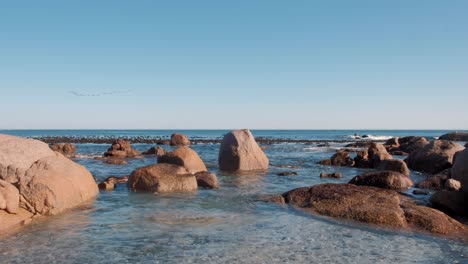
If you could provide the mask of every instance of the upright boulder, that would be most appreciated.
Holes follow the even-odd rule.
[[[416,150],[411,153],[406,160],[405,160],[409,168],[415,170],[431,174],[435,174],[446,169],[451,167],[453,159],[455,153],[464,149],[464,147],[454,142],[443,140],[435,140],[421,149]]]
[[[158,163],[167,163],[176,165],[181,166],[191,173],[194,173],[208,171],[204,163],[199,156],[195,151],[188,147],[182,146],[184,147],[179,147],[175,150],[164,155],[158,157]]]
[[[69,158],[74,158],[76,154],[76,146],[72,144],[66,143],[58,143],[54,144],[51,144],[50,147],[53,150],[60,153],[65,156]]]
[[[399,138],[399,143],[400,145],[398,151],[400,151],[406,153],[411,153],[416,150],[424,148],[424,147],[430,143],[425,137],[413,136],[409,136],[407,137]]]
[[[183,134],[182,134],[175,133],[171,135],[170,145],[173,146],[190,146],[191,144],[191,143],[187,136]]]
[[[441,136],[440,137],[439,139],[443,140],[456,141],[468,141],[468,132],[450,132],[452,133],[448,133]]]
[[[112,146],[108,149],[108,151],[104,153],[104,157],[129,158],[133,158],[142,156],[141,155],[141,153],[133,148],[128,140],[118,139],[117,140],[113,142]]]
[[[252,134],[247,128],[243,130],[234,130],[224,136],[220,147],[219,158],[219,169],[226,171],[239,171],[262,170],[268,170],[269,161],[266,155],[256,142]]]
[[[195,175],[189,173],[184,167],[165,163],[161,163],[136,169],[130,176],[127,183],[127,187],[131,190],[135,191],[152,192],[187,192],[196,191],[198,187]]]
[[[350,156],[348,151],[344,150],[338,150],[331,158],[331,165],[336,166],[352,166],[354,165],[354,161],[353,160]]]
[[[391,171],[383,171],[379,172],[371,172],[359,175],[350,180],[350,184],[358,185],[371,186],[388,189],[406,189],[414,185],[413,184],[412,180],[407,176],[397,172]]]
[[[368,150],[368,157],[371,167],[374,168],[378,167],[380,163],[384,160],[389,160],[393,159],[392,155],[389,154],[386,149],[382,144],[376,143],[372,143]]]
[[[385,160],[381,161],[379,165],[375,168],[378,170],[383,171],[394,171],[402,174],[406,176],[408,176],[410,175],[410,171],[407,166],[405,162],[401,160],[395,159],[391,160]]]
[[[452,167],[451,170],[451,177],[456,180],[460,182],[462,186],[461,185],[463,192],[468,192],[468,149],[464,149],[464,150],[458,153],[455,162]]]

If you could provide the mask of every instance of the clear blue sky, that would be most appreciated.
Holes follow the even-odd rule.
[[[0,1],[0,129],[23,128],[273,128],[325,129],[330,128],[369,129],[468,129],[468,1],[411,0],[323,1],[281,1],[269,0],[203,1],[119,1],[115,0],[71,1]],[[76,96],[97,94],[101,96]]]

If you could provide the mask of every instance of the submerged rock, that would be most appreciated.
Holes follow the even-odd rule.
[[[320,178],[341,178],[342,176],[342,174],[337,172],[329,173],[330,174],[326,173],[323,173],[323,172],[320,174]]]
[[[100,183],[99,182],[99,186],[98,184],[99,189],[108,191],[110,190],[114,190],[115,188],[115,183],[110,181],[104,181]]]
[[[104,153],[104,157],[111,157],[126,158],[130,158],[141,157],[141,153],[133,148],[130,143],[129,141],[118,139],[112,145],[108,150],[108,151]]]
[[[158,158],[158,163],[167,163],[176,165],[181,166],[188,170],[191,173],[195,173],[199,172],[208,171],[204,163],[196,152],[190,148],[185,146],[183,147],[179,147],[175,150],[159,157]]]
[[[276,174],[279,176],[296,176],[299,174],[296,172],[281,172]]]
[[[465,227],[460,223],[441,212],[434,209],[423,206],[417,205],[408,198],[401,195],[394,191],[365,186],[358,186],[350,184],[322,184],[309,187],[298,188],[282,194],[285,202],[293,206],[312,212],[327,216],[378,225],[397,228],[414,228],[418,230],[434,233],[453,235],[461,235],[467,232]]]
[[[406,189],[414,185],[413,184],[412,180],[407,176],[397,172],[391,171],[382,171],[380,172],[371,172],[359,175],[355,177],[349,181],[350,184],[359,185],[371,186],[388,189]]]
[[[464,147],[456,143],[450,141],[440,140],[435,140],[421,149],[419,149],[411,153],[405,161],[410,169],[411,169],[428,173],[433,174],[437,173],[446,169],[452,167],[452,163],[455,153],[464,149]]]
[[[58,143],[54,144],[51,144],[50,147],[52,150],[60,153],[65,156],[69,158],[74,158],[76,154],[76,146],[72,144],[68,143]]]
[[[268,170],[269,159],[258,145],[249,129],[245,129],[243,130],[234,130],[224,136],[223,140],[220,147],[219,158],[218,160],[220,169],[226,171],[241,171],[264,170]]]
[[[191,143],[187,136],[182,134],[175,133],[171,135],[170,145],[173,146],[190,146],[191,144]]]
[[[196,191],[198,187],[195,175],[189,173],[184,167],[165,163],[161,163],[152,165],[136,169],[130,176],[127,183],[127,187],[131,190],[135,191],[156,192],[187,192]]]
[[[123,158],[109,157],[108,158],[104,158],[103,161],[104,163],[114,165],[125,165],[129,163]]]
[[[210,189],[219,189],[218,180],[215,174],[211,172],[198,172],[194,174],[197,181],[198,187],[200,187]]]
[[[156,155],[158,157],[162,156],[166,154],[167,154],[167,152],[164,148],[160,147],[151,147],[150,149],[142,153],[144,155]]]

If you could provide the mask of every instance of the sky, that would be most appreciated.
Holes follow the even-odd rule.
[[[125,1],[113,0],[47,1],[0,0],[0,129],[221,129],[240,128],[263,129],[468,129],[468,1],[411,0],[323,1],[246,0],[226,1],[221,0]]]

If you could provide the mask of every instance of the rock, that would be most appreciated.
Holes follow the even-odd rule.
[[[98,185],[99,189],[108,191],[110,190],[114,190],[115,188],[115,183],[114,183],[110,181],[104,181],[102,182]]]
[[[281,172],[276,174],[279,176],[296,176],[299,174],[296,172]]]
[[[164,148],[160,147],[153,147],[148,150],[142,153],[144,155],[156,155],[158,157],[162,156],[166,154],[167,154],[167,152]]]
[[[24,176],[20,178],[19,185],[19,190],[21,197],[21,206],[34,214],[49,215],[54,215],[79,205],[95,197],[98,193],[98,188],[90,172],[80,165],[58,153],[57,152],[56,156],[43,158],[34,163]]]
[[[393,159],[393,158],[387,151],[383,145],[378,143],[372,143],[368,150],[368,157],[371,167],[374,168],[378,167],[381,161],[385,160],[389,160]]]
[[[265,154],[259,147],[250,131],[247,129],[242,130],[234,130],[224,136],[220,148],[218,163],[221,170],[228,171],[241,171],[264,170],[268,170],[269,160]]]
[[[188,147],[178,147],[177,149],[162,156],[158,157],[158,163],[167,163],[176,165],[181,166],[188,170],[191,173],[195,173],[199,172],[208,171],[204,163],[199,156],[195,151]]]
[[[129,141],[118,139],[112,145],[104,155],[104,157],[111,157],[126,158],[130,158],[141,157],[141,153],[133,148],[130,143]]]
[[[430,194],[430,192],[426,190],[415,189],[414,191],[413,189],[413,194],[418,195],[426,195]]]
[[[411,153],[416,150],[424,148],[424,147],[430,143],[425,137],[420,137],[411,136],[407,137],[399,138],[399,143],[400,145],[398,150],[406,153]]]
[[[103,162],[107,164],[116,165],[125,165],[129,163],[125,160],[126,159],[120,158],[111,157],[103,159]]]
[[[354,159],[355,166],[359,168],[371,168],[372,166],[371,162],[369,160],[368,150],[366,149],[364,149],[357,153],[356,157]]]
[[[218,180],[215,174],[211,172],[198,172],[194,174],[197,181],[198,187],[206,188],[211,189],[219,189]]]
[[[20,202],[19,192],[17,188],[13,185],[3,180],[0,180],[0,210],[4,210],[9,213],[14,214],[18,213],[19,209],[19,200]]]
[[[398,172],[406,176],[408,176],[410,175],[410,171],[407,166],[405,162],[401,160],[393,159],[395,160],[384,160],[380,162],[376,169],[380,171],[393,171]]]
[[[322,184],[309,187],[298,188],[282,194],[286,203],[305,210],[323,215],[337,218],[364,222],[364,223],[405,229],[410,228],[433,233],[453,235],[463,235],[467,232],[464,226],[460,223],[439,211],[423,206],[416,205],[408,198],[401,195],[394,191],[365,186],[358,186],[350,184]]]
[[[318,164],[328,166],[329,166],[333,165],[331,164],[331,160],[327,159],[329,160],[323,160],[316,163]]]
[[[451,215],[468,216],[468,193],[451,191],[443,190],[444,191],[439,191],[435,193],[431,196],[430,201],[432,203],[433,207],[438,209]]]
[[[354,164],[354,162],[352,158],[350,157],[349,152],[341,150],[340,150],[331,157],[331,165],[334,166],[353,166]]]
[[[452,133],[448,133],[441,136],[440,137],[439,139],[441,140],[458,141],[468,141],[468,132],[450,132]]]
[[[50,149],[48,145],[38,140],[29,139],[0,134],[0,179],[4,180],[10,183],[16,183],[26,172],[32,165],[33,163],[42,158],[47,157],[54,157],[55,155],[54,151]]]
[[[433,174],[437,173],[451,167],[454,155],[457,152],[464,149],[464,147],[456,143],[450,141],[440,140],[435,140],[421,149],[416,150],[411,153],[405,161],[410,169],[428,173]]]
[[[261,201],[274,203],[281,204],[285,204],[285,201],[283,196],[281,195],[266,195],[260,198]]]
[[[374,142],[370,141],[358,141],[360,142],[356,142],[345,145],[344,147],[349,148],[366,148],[366,149],[370,147],[370,145]]]
[[[128,181],[128,176],[119,176],[121,177],[115,176],[111,176],[107,178],[106,177],[105,181],[110,182],[116,184],[120,184],[127,183]]]
[[[459,191],[461,188],[461,183],[459,181],[452,179],[447,179],[444,185],[446,190],[453,191]]]
[[[455,163],[454,163],[452,168],[451,169],[451,178],[460,182],[462,186],[461,185],[463,192],[468,192],[468,149],[464,149],[464,150],[458,153],[456,157]]]
[[[158,192],[187,192],[196,191],[198,187],[195,175],[189,173],[184,167],[165,163],[161,163],[152,165],[136,169],[130,176],[127,183],[127,187],[131,190],[135,191]]]
[[[320,175],[321,178],[341,178],[342,176],[342,174],[337,172],[331,173],[330,174],[324,173],[322,172]]]
[[[180,134],[174,133],[176,134],[172,134],[171,137],[170,145],[173,146],[190,146],[191,144],[191,143],[187,136],[182,134]]]
[[[20,208],[17,214],[10,214],[4,210],[0,210],[0,234],[3,235],[17,230],[23,225],[31,221],[33,214],[22,208]]]
[[[168,145],[168,147],[171,143],[171,141],[169,140],[159,140],[161,141],[157,141],[156,144],[157,145]]]
[[[388,149],[390,148],[391,149],[398,148],[400,146],[399,142],[399,138],[397,137],[393,138],[392,138],[386,141],[383,145]]]
[[[437,174],[439,175],[434,175],[430,177],[423,181],[419,182],[416,186],[416,187],[424,189],[436,190],[440,190],[444,189],[445,183],[445,182],[447,179],[448,178],[447,175],[443,175]]]
[[[391,151],[390,153],[391,155],[400,156],[408,156],[409,154],[405,152],[396,150],[397,151]]]
[[[55,144],[51,144],[50,147],[52,150],[60,153],[65,156],[69,158],[74,158],[76,154],[76,146],[72,144],[66,143],[59,143]]]
[[[388,189],[395,189],[397,190],[402,189],[406,189],[414,185],[413,184],[412,180],[407,176],[397,172],[391,171],[383,171],[379,172],[371,172],[359,175],[350,180],[348,184],[371,186]]]

